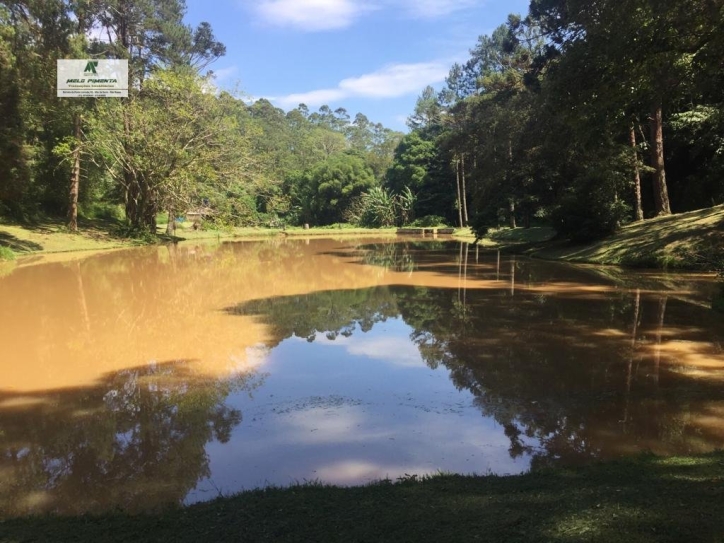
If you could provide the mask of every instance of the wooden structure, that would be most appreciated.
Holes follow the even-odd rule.
[[[455,228],[449,227],[404,227],[398,229],[396,233],[399,235],[451,235],[455,232]]]

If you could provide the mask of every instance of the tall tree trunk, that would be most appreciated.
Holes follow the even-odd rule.
[[[636,221],[643,221],[644,219],[642,204],[640,171],[639,168],[637,146],[635,128],[633,122],[630,127],[630,144],[632,148],[632,157],[634,176],[635,202]]]
[[[512,228],[516,228],[515,206],[515,200],[511,197],[509,200],[509,207],[510,223],[510,227]]]
[[[656,212],[657,215],[670,215],[671,211],[666,181],[664,155],[663,128],[663,117],[661,100],[657,100],[652,109],[652,113],[650,123],[652,146],[652,152],[651,159],[654,170],[654,197]]]
[[[174,236],[176,227],[175,218],[175,213],[173,208],[169,208],[168,213],[168,218],[166,232],[167,236]]]
[[[123,110],[124,132],[124,140],[123,142],[125,163],[123,165],[123,181],[125,192],[124,196],[125,200],[125,210],[126,218],[133,229],[140,229],[139,212],[139,201],[140,193],[137,179],[134,173],[130,168],[128,164],[133,151],[130,144],[131,132],[131,122],[127,108],[129,104],[129,99],[125,99],[125,106]]]
[[[460,228],[464,227],[462,211],[461,189],[460,186],[460,161],[456,157],[456,176],[457,198],[457,204],[459,220]]]
[[[75,146],[73,152],[73,163],[70,187],[69,196],[68,227],[70,231],[76,232],[78,229],[77,219],[78,211],[78,203],[80,179],[80,175],[81,129],[81,123],[82,119],[80,113],[74,113],[74,128]]]
[[[466,183],[465,170],[464,153],[461,157],[461,177],[462,185],[461,189],[462,195],[462,204],[463,214],[465,225],[469,224],[468,210],[467,206],[466,191]]]

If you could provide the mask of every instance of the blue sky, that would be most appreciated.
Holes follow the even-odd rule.
[[[277,106],[289,111],[303,101],[313,112],[325,103],[333,109],[343,107],[352,115],[360,111],[373,121],[398,130],[405,130],[405,118],[412,112],[417,97],[428,83],[439,89],[453,62],[464,62],[480,34],[488,34],[505,21],[509,13],[527,13],[528,0],[188,0],[187,22],[195,26],[202,21],[210,22],[217,38],[227,46],[227,55],[212,65],[219,87],[237,88],[252,98],[268,98]]]

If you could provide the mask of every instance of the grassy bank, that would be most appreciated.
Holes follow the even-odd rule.
[[[77,234],[67,230],[65,224],[59,221],[48,220],[43,222],[31,225],[24,225],[4,223],[0,222],[0,247],[13,252],[15,256],[23,256],[38,253],[53,253],[75,251],[92,251],[137,245],[138,241],[121,238],[110,233],[114,224],[103,221],[83,221]]]
[[[420,481],[413,478],[397,483],[384,482],[365,487],[343,488],[315,485],[253,491],[203,504],[133,517],[120,512],[96,516],[70,517],[34,517],[6,520],[0,524],[0,542],[32,541],[136,541],[295,542],[544,541],[577,542],[724,541],[724,517],[720,511],[724,498],[724,452],[695,457],[663,458],[647,456],[581,468],[545,470],[521,476],[495,477],[438,476]]]
[[[547,259],[615,265],[630,267],[664,269],[714,269],[716,255],[724,250],[724,206],[720,206],[669,216],[661,217],[627,225],[614,235],[598,242],[585,245],[573,245],[569,243],[553,242],[541,248],[536,246],[527,252],[533,256]]]
[[[536,246],[547,242],[556,236],[556,231],[550,227],[540,227],[522,228],[491,228],[483,239],[478,240],[478,246],[489,248],[506,248],[522,250],[532,246]],[[475,241],[475,236],[470,228],[456,229],[454,237],[462,241],[466,241],[471,243]]]
[[[62,221],[49,220],[33,225],[24,225],[4,223],[0,222],[0,261],[12,260],[18,257],[39,254],[87,251],[95,251],[135,246],[149,242],[121,236],[115,233],[120,228],[118,223],[97,220],[81,222],[78,233],[69,232]],[[187,241],[217,239],[261,239],[276,236],[301,237],[375,236],[394,236],[396,229],[371,229],[340,226],[312,228],[307,230],[300,228],[291,228],[281,229],[248,227],[244,228],[214,229],[206,228],[195,231],[191,222],[178,224],[174,239],[165,236],[165,224],[160,224],[158,230],[159,236],[158,241]]]
[[[613,236],[591,244],[575,245],[565,241],[551,240],[556,232],[548,227],[492,229],[479,243],[483,248],[497,248],[545,259],[646,268],[671,269],[714,269],[714,256],[724,248],[724,205],[711,208],[629,224]],[[69,233],[61,222],[48,222],[33,226],[24,226],[0,223],[0,247],[4,252],[0,257],[5,259],[28,254],[99,250],[137,245],[140,241],[121,237],[111,234],[119,225],[100,221],[83,221],[79,233]],[[273,236],[302,237],[379,236],[395,236],[396,228],[380,229],[355,228],[344,225],[306,229],[295,227],[285,228],[239,228],[194,230],[191,222],[178,224],[174,239],[189,241],[211,239],[258,239]],[[470,229],[458,229],[454,235],[456,239],[472,242],[475,238]],[[162,242],[164,238],[165,224],[158,224]]]

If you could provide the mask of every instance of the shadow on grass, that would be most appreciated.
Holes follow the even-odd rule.
[[[611,237],[589,245],[551,247],[552,252],[545,251],[539,256],[598,262],[606,264],[617,264],[629,267],[696,269],[712,269],[713,264],[708,257],[724,244],[724,205],[711,208],[670,216],[658,218],[630,225]]]
[[[502,229],[491,232],[488,237],[492,240],[499,243],[539,243],[548,241],[552,239],[556,236],[556,230],[550,227],[533,227],[529,228]]]
[[[313,484],[282,489],[264,489],[185,508],[175,508],[159,514],[131,516],[121,513],[98,516],[22,518],[4,521],[0,527],[3,541],[252,541],[256,542],[321,541],[417,542],[422,541],[575,541],[607,542],[614,541],[716,541],[724,537],[724,517],[719,514],[724,493],[724,452],[701,456],[664,459],[648,456],[582,468],[549,470],[515,477],[474,477],[443,475],[421,480],[412,477],[394,484],[388,481],[364,487],[342,488]]]
[[[38,251],[43,249],[42,245],[28,240],[23,240],[6,232],[0,231],[0,246],[8,247],[15,252],[20,253],[25,253]]]

